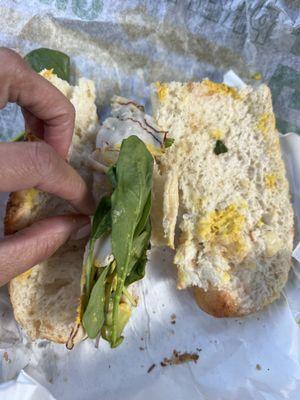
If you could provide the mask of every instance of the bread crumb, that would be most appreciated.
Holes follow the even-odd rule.
[[[176,316],[173,312],[173,314],[171,314],[171,324],[176,324]]]
[[[190,353],[186,352],[182,353],[175,350],[173,350],[173,354],[171,358],[164,358],[162,362],[161,360],[160,366],[165,367],[169,365],[177,365],[193,361],[196,364],[199,358],[199,355],[195,353]]]
[[[260,372],[261,368],[260,364],[256,364],[256,370],[259,370]]]
[[[10,361],[8,353],[5,351],[3,355],[4,360],[7,362],[9,362]]]
[[[148,368],[147,373],[150,373],[156,366],[156,364],[153,364]]]

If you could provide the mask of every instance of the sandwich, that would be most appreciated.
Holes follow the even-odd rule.
[[[206,79],[198,83],[153,83],[151,96],[153,116],[146,114],[143,106],[129,99],[114,96],[111,103],[111,115],[100,125],[97,117],[95,101],[95,88],[92,81],[82,78],[72,87],[68,82],[68,63],[45,64],[40,53],[27,58],[33,67],[67,96],[75,107],[76,116],[71,164],[86,181],[98,204],[92,223],[90,240],[70,240],[50,258],[11,281],[10,292],[15,318],[32,339],[43,338],[65,344],[70,348],[83,339],[101,337],[115,347],[122,342],[124,329],[136,304],[135,285],[145,274],[148,252],[151,246],[167,246],[174,250],[174,263],[178,272],[178,289],[191,288],[200,307],[208,313],[217,317],[242,316],[257,311],[278,298],[288,278],[293,240],[293,214],[284,166],[281,156],[270,92],[265,84],[255,88],[247,86],[239,90]],[[44,217],[72,211],[65,201],[33,189],[11,194],[7,209],[5,226],[8,235]]]
[[[84,78],[79,79],[78,85],[73,86],[67,81],[69,74],[66,68],[66,56],[48,49],[38,49],[25,58],[36,71],[45,66],[39,73],[61,91],[74,104],[76,116],[70,163],[84,179],[98,202],[98,207],[92,219],[91,235],[87,244],[85,240],[70,240],[51,257],[10,282],[9,290],[15,318],[32,340],[42,338],[65,344],[70,349],[78,342],[87,337],[93,338],[101,337],[108,341],[112,347],[118,346],[123,340],[122,332],[137,301],[136,297],[132,291],[132,285],[144,277],[151,232],[150,214],[152,199],[153,152],[163,149],[163,133],[159,132],[152,118],[145,116],[142,107],[127,99],[117,98],[113,101],[112,117],[106,120],[100,131],[95,102],[95,88],[93,82]],[[5,233],[11,234],[46,216],[68,213],[74,211],[65,201],[34,189],[30,189],[10,194],[5,221]],[[96,137],[99,130],[101,148],[96,149]],[[119,136],[111,135],[112,131],[123,134],[119,144]],[[36,140],[29,134],[26,140]]]
[[[164,181],[163,200],[163,217],[159,234],[163,243],[175,249],[174,262],[178,270],[178,289],[192,288],[197,302],[203,310],[216,317],[241,316],[258,311],[279,297],[287,280],[291,263],[294,229],[294,216],[290,200],[288,183],[280,151],[279,136],[276,129],[270,90],[265,84],[255,88],[247,86],[239,90],[206,79],[199,83],[156,83],[152,89],[152,105],[154,117],[158,125],[167,132],[173,143],[159,159],[160,178]]]

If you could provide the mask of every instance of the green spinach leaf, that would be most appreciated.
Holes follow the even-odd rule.
[[[9,141],[13,142],[16,142],[23,141],[25,137],[25,132],[22,132],[20,133]]]
[[[116,168],[117,186],[111,198],[112,210],[112,251],[117,264],[117,274],[118,278],[116,291],[114,296],[113,309],[113,316],[111,340],[111,346],[115,347],[119,341],[117,329],[117,324],[120,301],[124,285],[128,272],[132,255],[134,235],[151,192],[153,167],[153,158],[142,141],[134,135],[124,140],[123,140]]]
[[[85,329],[87,333],[90,338],[96,338],[102,327],[104,323],[105,319],[105,315],[104,311],[105,305],[105,289],[106,277],[109,271],[110,266],[103,268],[100,275],[91,292],[89,300],[88,305],[84,313],[82,321]]]
[[[144,230],[150,215],[151,208],[152,202],[152,198],[151,191],[147,200],[139,222],[136,228],[136,230],[134,236],[138,236]]]
[[[126,288],[130,284],[144,277],[147,259],[146,254],[150,242],[151,228],[150,218],[153,159],[143,142],[134,135],[123,141],[118,160],[116,165],[110,168],[108,174],[115,189],[111,197],[104,197],[100,202],[93,219],[86,270],[86,295],[85,300],[87,305],[84,312],[83,323],[89,337],[95,338],[100,330],[103,338],[109,341],[112,347],[118,346],[123,340],[122,333],[131,313],[131,307],[127,302],[129,293]],[[96,279],[98,269],[94,265],[94,248],[96,240],[111,231],[111,241],[114,260],[107,269]]]
[[[109,168],[106,174],[109,180],[113,187],[114,189],[117,185],[116,168],[116,167],[114,164],[113,166]]]
[[[116,347],[121,344],[123,340],[122,333],[131,315],[131,309],[129,305],[125,303],[121,303],[119,307],[118,319],[115,322],[115,328],[118,339],[114,346],[111,347]],[[112,329],[113,325],[112,320],[112,311],[110,311],[107,316],[107,321],[103,327],[101,333],[103,338],[109,342],[111,343],[112,341]]]
[[[125,286],[129,286],[131,284],[144,278],[145,274],[145,268],[148,260],[146,254],[144,254],[136,263],[133,267],[130,273],[127,277],[125,281]]]
[[[100,201],[93,218],[92,225],[91,233],[91,237],[95,240],[99,238],[105,233],[109,232],[111,229],[111,200],[109,196],[104,196]]]
[[[132,251],[130,264],[128,268],[127,277],[126,276],[125,286],[127,286],[143,277],[145,273],[145,267],[147,259],[146,253],[150,246],[151,226],[149,218],[145,229],[138,237],[134,238]],[[141,277],[137,279],[137,276]]]
[[[32,69],[38,73],[44,69],[53,69],[54,73],[60,78],[70,83],[70,58],[65,54],[59,51],[54,50],[45,48],[40,48],[30,52],[30,53],[25,56],[25,59]]]
[[[166,138],[164,141],[164,147],[167,148],[171,147],[175,140],[174,138]]]
[[[228,148],[226,146],[221,140],[217,140],[215,145],[214,152],[217,155],[228,152]]]

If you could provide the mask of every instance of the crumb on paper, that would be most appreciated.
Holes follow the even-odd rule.
[[[8,353],[6,351],[3,353],[3,357],[6,362],[9,362],[10,361]]]
[[[260,364],[256,364],[256,370],[260,371],[262,369]]]
[[[146,349],[143,347],[139,347],[140,352],[141,351],[144,351]]]
[[[196,348],[197,352],[201,352],[203,350],[200,348]]]
[[[162,362],[161,360],[160,366],[165,367],[169,365],[177,365],[193,361],[196,364],[199,358],[199,355],[195,353],[190,353],[186,352],[182,353],[178,351],[174,350],[173,349],[173,354],[171,358],[164,358]]]
[[[48,381],[50,384],[53,384],[53,378],[49,378]]]
[[[141,341],[145,340],[143,339],[145,338],[141,337]]]
[[[149,368],[148,367],[147,373],[150,373],[156,366],[157,365],[153,363]]]
[[[173,312],[173,314],[171,314],[171,324],[176,324],[176,316]]]

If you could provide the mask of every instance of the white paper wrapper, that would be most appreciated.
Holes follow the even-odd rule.
[[[298,400],[300,396],[300,294],[299,267],[296,263],[282,298],[258,314],[241,319],[214,319],[198,309],[189,291],[176,291],[175,272],[171,262],[172,256],[168,251],[153,250],[146,276],[139,286],[139,304],[126,328],[124,344],[112,351],[102,340],[97,350],[92,341],[85,341],[69,352],[63,346],[43,341],[29,343],[14,321],[6,289],[0,290],[0,358],[0,381],[6,382],[16,377],[22,369],[31,377],[48,389],[57,400],[101,399],[146,400],[151,399],[194,400]],[[256,83],[251,78],[252,73],[260,72],[265,80],[270,80],[278,119],[287,128],[299,125],[296,79],[298,73],[300,48],[295,28],[299,22],[298,7],[285,1],[247,2],[234,0],[226,2],[168,0],[159,2],[149,1],[69,1],[33,0],[28,7],[27,2],[0,0],[0,44],[17,48],[24,53],[41,46],[56,48],[71,55],[75,80],[83,75],[96,81],[100,114],[103,119],[107,114],[109,101],[113,94],[120,94],[147,103],[149,83],[158,80],[198,80],[206,76],[219,81],[228,69],[233,69],[244,80]],[[281,137],[282,150],[288,171],[296,214],[299,216],[300,138],[293,133]],[[2,139],[22,130],[22,118],[13,105],[0,113],[0,130]],[[199,353],[199,362],[161,368],[160,361],[172,355],[173,349]],[[1,197],[0,217],[4,209],[5,198]],[[10,397],[16,400],[26,400],[23,395]],[[172,314],[176,314],[176,324],[171,324]],[[156,365],[151,372],[146,372],[152,364]]]
[[[0,385],[0,399],[11,399],[34,400],[55,400],[53,396],[43,387],[36,381],[23,371],[22,370],[15,381],[9,381]]]

